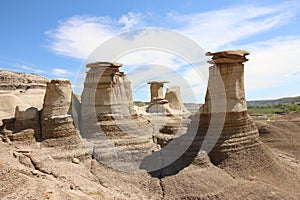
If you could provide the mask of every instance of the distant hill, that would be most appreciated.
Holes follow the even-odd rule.
[[[298,97],[289,97],[277,99],[267,100],[261,100],[251,101],[247,101],[247,106],[272,106],[288,104],[296,104],[300,106],[300,96],[296,96]],[[190,112],[195,113],[199,110],[199,107],[203,104],[189,103],[184,103],[185,106]],[[148,104],[148,102],[147,102],[138,101],[134,103],[138,106],[144,106]]]
[[[298,97],[289,97],[277,99],[269,100],[261,100],[251,101],[247,101],[247,105],[250,106],[270,106],[284,104],[296,104],[300,106],[300,96],[296,96]]]

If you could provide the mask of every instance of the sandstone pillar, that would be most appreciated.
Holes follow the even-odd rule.
[[[224,122],[224,125],[220,137],[216,139],[213,131],[205,136],[213,142],[217,139],[217,141],[213,148],[209,153],[209,155],[213,163],[218,164],[234,153],[248,149],[254,148],[259,144],[258,139],[258,132],[253,121],[247,112],[247,107],[245,98],[244,77],[244,62],[248,60],[245,56],[250,54],[246,51],[240,50],[234,51],[225,51],[213,53],[208,52],[206,56],[213,56],[211,61],[208,63],[215,64],[209,68],[209,76],[208,89],[205,100],[205,103],[202,108],[200,116],[200,131],[206,131],[211,124],[212,116],[221,116],[221,117],[215,117],[213,123],[217,124]],[[223,120],[225,116],[225,121],[222,121],[222,112],[223,114]],[[218,76],[221,81],[216,81]]]
[[[130,82],[127,77],[124,73],[119,71],[119,68],[123,65],[119,63],[101,62],[97,62],[95,63],[89,63],[86,67],[90,69],[87,73],[84,85],[84,89],[82,95],[82,117],[91,115],[102,118],[103,117],[122,115],[127,116],[136,114],[134,109],[134,105],[130,86]]]
[[[147,82],[147,84],[150,84],[151,101],[152,102],[159,99],[161,100],[164,99],[163,88],[163,87],[165,83],[169,83],[169,81],[149,81],[151,82]]]
[[[75,128],[73,119],[69,113],[71,105],[72,90],[70,81],[66,79],[55,79],[48,83],[47,84],[46,89],[46,93],[44,98],[44,102],[43,109],[41,117],[42,127],[42,139],[58,138],[65,137],[78,134]]]
[[[123,65],[119,63],[101,62],[96,62],[85,65],[89,70],[87,73],[84,85],[84,89],[82,94],[81,115],[81,132],[85,137],[89,137],[102,130],[111,129],[111,131],[118,130],[117,126],[110,126],[102,123],[100,129],[98,122],[107,121],[113,121],[117,119],[136,116],[136,112],[134,109],[134,105],[130,86],[130,82],[125,74],[118,69]]]
[[[143,158],[145,153],[151,153],[155,146],[152,140],[152,128],[149,122],[145,119],[138,116],[134,108],[132,93],[130,86],[130,82],[124,72],[120,72],[119,68],[123,65],[119,63],[103,62],[96,62],[85,65],[89,70],[87,73],[81,100],[81,136],[86,139],[87,145],[92,152],[95,159],[113,168],[127,171],[138,169],[138,161]]]

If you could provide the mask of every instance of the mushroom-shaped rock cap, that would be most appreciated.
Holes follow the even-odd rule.
[[[156,84],[163,85],[165,83],[169,83],[169,81],[150,81],[146,83],[149,84]]]
[[[121,63],[111,62],[93,62],[95,63],[90,63],[85,66],[88,68],[92,68],[103,67],[107,67],[118,68],[122,66],[122,64]]]
[[[207,62],[213,64],[224,63],[241,63],[249,60],[244,56],[251,54],[247,51],[243,50],[226,50],[224,51],[216,52],[214,53],[208,52],[204,55],[209,56],[213,56],[212,59],[214,61],[209,61]]]

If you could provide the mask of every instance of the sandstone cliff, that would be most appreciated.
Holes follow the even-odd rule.
[[[23,73],[0,70],[0,104],[1,108],[0,113],[0,121],[5,118],[9,118],[14,117],[15,111],[17,105],[26,105],[29,107],[33,107],[41,109],[43,105],[43,100],[45,92],[46,83],[50,80],[46,78],[38,75],[32,74],[27,74]]]

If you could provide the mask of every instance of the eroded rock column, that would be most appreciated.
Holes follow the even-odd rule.
[[[42,139],[58,138],[65,137],[78,134],[75,128],[73,119],[70,114],[72,90],[70,81],[66,79],[55,79],[48,83],[47,84],[46,91],[41,119],[42,125]]]
[[[98,122],[111,121],[122,118],[130,117],[136,117],[136,112],[134,106],[130,84],[130,82],[125,74],[118,69],[123,65],[119,63],[102,62],[88,63],[86,67],[90,69],[87,73],[84,85],[84,89],[82,94],[81,117],[81,131],[85,137],[89,137],[98,132],[103,130],[118,131],[118,127],[103,123],[100,129],[99,128]]]
[[[163,89],[163,87],[165,83],[169,83],[169,81],[151,81],[146,84],[150,84],[150,86],[151,100],[149,105],[146,110],[147,112],[152,113],[157,113],[166,114],[171,113],[170,108],[168,102],[169,101],[164,98]]]
[[[153,142],[152,137],[152,128],[148,120],[138,116],[134,108],[132,93],[130,86],[130,82],[124,72],[120,72],[119,68],[123,65],[119,63],[103,62],[90,63],[86,66],[89,70],[86,76],[81,102],[81,135],[84,138],[95,159],[113,168],[126,171],[138,170],[139,162],[145,155],[151,153],[156,147]]]
[[[225,51],[213,53],[208,52],[206,56],[213,56],[210,63],[215,64],[209,68],[209,76],[208,89],[205,100],[205,103],[201,110],[200,121],[200,131],[206,132],[209,126],[217,125],[219,123],[223,123],[222,118],[225,119],[223,128],[221,134],[213,148],[209,153],[209,155],[213,163],[218,164],[234,153],[248,149],[255,148],[259,144],[258,139],[259,137],[258,132],[254,123],[250,116],[248,115],[245,97],[244,78],[244,62],[248,60],[245,56],[250,54],[246,51],[240,50],[234,51]],[[207,135],[212,142],[216,140],[216,132],[212,132]]]
[[[151,102],[164,99],[163,88],[163,87],[165,83],[169,83],[169,81],[149,81],[151,82],[147,82],[147,84],[150,84],[151,101]]]

